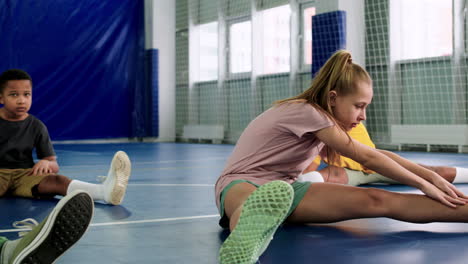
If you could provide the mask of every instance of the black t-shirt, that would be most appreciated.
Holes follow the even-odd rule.
[[[0,118],[0,168],[7,169],[32,168],[34,164],[32,152],[35,147],[36,150],[37,158],[41,159],[50,156],[56,156],[46,127],[39,119],[38,119],[31,115],[29,115],[25,120],[19,121],[8,121]]]

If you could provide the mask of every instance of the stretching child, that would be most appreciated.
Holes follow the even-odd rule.
[[[331,163],[324,159],[328,166],[318,171],[317,170],[320,165],[322,159],[318,156],[305,170],[298,178],[298,181],[323,182],[331,182],[356,186],[364,184],[380,183],[393,184],[398,184],[398,182],[384,176],[366,168],[353,160],[346,157],[340,157],[340,159]],[[468,169],[459,167],[437,166],[430,166],[422,164],[418,164],[435,172],[451,183],[468,183]],[[361,123],[355,127],[348,131],[349,136],[355,140],[370,147],[375,148],[375,144],[373,143],[365,126]],[[377,150],[381,152],[387,152],[383,150]],[[392,155],[390,152],[388,155]]]
[[[99,200],[114,205],[120,204],[124,198],[131,169],[131,164],[127,155],[122,151],[117,152],[113,157],[107,177],[102,184],[94,184],[70,179],[65,176],[58,174],[59,168],[54,150],[46,127],[39,119],[28,113],[32,103],[32,79],[26,72],[16,69],[4,71],[0,76],[0,102],[3,106],[0,111],[0,197],[7,194],[15,196],[40,198],[58,195],[64,196],[76,190],[83,190],[88,192],[94,200]],[[32,152],[35,148],[39,161],[34,164]]]
[[[297,96],[279,101],[252,121],[242,133],[226,166],[215,186],[216,202],[221,215],[220,226],[231,228],[231,233],[221,247],[219,257],[221,263],[254,263],[267,247],[276,230],[282,222],[295,223],[327,223],[357,218],[386,217],[416,223],[435,222],[468,222],[468,198],[450,183],[434,172],[395,155],[387,155],[351,139],[346,132],[366,118],[366,110],[373,97],[372,80],[362,67],[353,63],[349,52],[341,50],[336,52],[325,64],[314,79],[310,88]],[[297,182],[297,177],[319,153],[333,161],[339,153],[356,161],[366,167],[397,181],[420,189],[425,195],[397,193],[375,188],[364,188],[328,183]]]
[[[77,242],[87,230],[93,215],[94,206],[93,201],[88,193],[81,191],[75,191],[62,198],[49,215],[41,223],[34,227],[23,237],[16,240],[10,241],[5,237],[0,237],[0,264],[27,264],[34,263],[51,264]],[[14,226],[30,223],[28,221],[14,222]]]

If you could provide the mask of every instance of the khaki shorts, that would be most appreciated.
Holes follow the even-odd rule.
[[[37,185],[46,177],[54,174],[33,175],[35,176],[29,175],[32,169],[0,169],[0,197],[1,197],[7,194],[10,195],[30,198],[38,196],[33,195],[33,187]]]

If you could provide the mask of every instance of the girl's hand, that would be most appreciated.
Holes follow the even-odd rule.
[[[45,159],[38,161],[33,167],[31,171],[30,175],[38,175],[52,173],[52,170],[49,165],[50,165],[50,161],[48,160],[43,160]]]
[[[468,202],[468,196],[465,195],[452,184],[446,180],[438,174],[434,172],[432,178],[431,176],[430,182],[442,191],[444,192],[453,198],[458,199],[465,202],[465,203]]]
[[[467,202],[466,196],[465,196],[450,183],[442,179],[445,183],[441,181],[436,181],[436,185],[429,182],[425,182],[425,184],[420,188],[422,192],[426,194],[427,196],[432,198],[450,207],[454,208],[458,205],[465,205]],[[458,196],[458,192],[460,195],[462,196]]]

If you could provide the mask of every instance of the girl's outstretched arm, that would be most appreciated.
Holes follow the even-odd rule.
[[[458,197],[461,197],[468,201],[468,196],[465,195],[456,188],[452,188],[451,184],[447,185],[444,181],[446,181],[444,178],[435,172],[409,160],[402,157],[397,154],[390,151],[376,149],[381,153],[387,156],[408,170],[420,177],[430,182],[438,187],[443,190],[444,186],[448,186],[455,192],[456,192]]]
[[[328,146],[338,152],[342,155],[350,158],[360,163],[364,166],[392,179],[419,189],[431,198],[435,199],[448,206],[455,207],[455,204],[465,204],[464,195],[454,186],[443,179],[434,183],[428,181],[418,176],[402,166],[392,159],[378,151],[354,140],[349,138],[345,132],[335,126],[331,126],[320,130],[315,133],[318,138]]]

